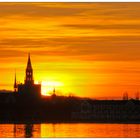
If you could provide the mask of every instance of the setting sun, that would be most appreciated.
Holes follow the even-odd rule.
[[[51,96],[49,95],[53,94],[53,92],[54,88],[59,89],[61,89],[59,88],[65,85],[61,82],[53,81],[42,81],[41,84],[41,93],[42,95]],[[41,82],[35,81],[36,85],[37,84]]]

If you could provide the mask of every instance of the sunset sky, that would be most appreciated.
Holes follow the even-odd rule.
[[[56,92],[63,95],[67,95],[71,93],[77,96],[97,98],[101,97],[110,98],[122,97],[123,92],[127,91],[130,96],[134,97],[136,92],[140,90],[140,3],[47,3],[0,3],[0,89],[4,89],[13,90],[15,68],[17,75],[17,81],[24,83],[25,74],[25,70],[27,63],[28,52],[30,52],[32,64],[34,71],[34,78],[36,82],[44,82],[44,88],[50,88],[49,86],[56,86]]]

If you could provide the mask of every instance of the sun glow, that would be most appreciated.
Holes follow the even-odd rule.
[[[62,82],[52,81],[42,81],[41,84],[41,94],[47,96],[51,96],[53,93],[54,88],[59,88],[63,86],[64,84]],[[40,82],[37,81],[34,83],[38,84]]]

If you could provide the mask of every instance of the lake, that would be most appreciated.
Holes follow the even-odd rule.
[[[37,138],[44,137],[103,137],[101,138],[108,137],[140,137],[140,124],[115,124],[91,123],[59,123],[55,124],[49,123],[46,123],[42,124],[0,124],[0,137],[32,137]]]

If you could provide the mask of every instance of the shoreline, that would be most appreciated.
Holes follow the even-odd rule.
[[[0,119],[0,124],[48,124],[46,123],[51,124],[49,123],[58,124],[62,124],[60,123],[68,124],[66,123],[71,124],[69,123],[74,124],[83,123],[87,124],[86,123],[94,124],[98,124],[96,123],[101,124],[140,124],[140,121],[73,121],[67,120],[69,121],[62,120],[64,121],[60,120],[55,121],[57,120],[45,120],[47,121],[43,120],[45,121],[35,120],[36,121],[32,120],[33,121],[25,120],[21,120],[15,121],[7,120],[3,120],[1,121]]]

